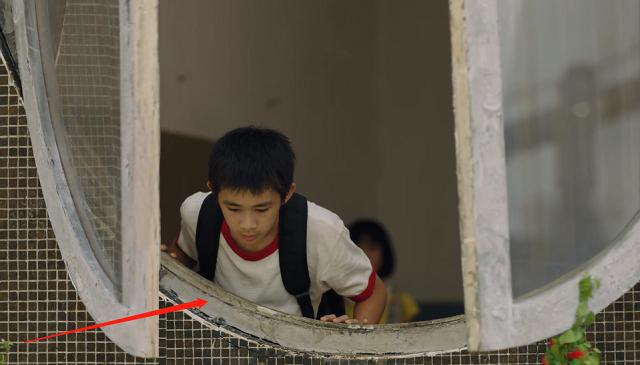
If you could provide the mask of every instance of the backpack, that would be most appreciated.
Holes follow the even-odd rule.
[[[281,206],[279,214],[279,261],[282,280],[286,291],[295,297],[300,307],[302,315],[307,318],[318,319],[324,315],[331,314],[338,316],[345,314],[344,299],[333,290],[324,293],[316,316],[313,308],[309,293],[310,283],[306,252],[307,241],[306,236],[308,211],[306,198],[300,194],[294,193],[287,203]],[[223,221],[223,215],[217,201],[217,194],[211,193],[204,200],[200,209],[196,231],[196,245],[200,266],[199,274],[209,280],[213,281],[216,268],[221,226]]]

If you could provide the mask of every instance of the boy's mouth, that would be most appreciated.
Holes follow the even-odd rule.
[[[255,240],[256,236],[254,235],[241,235],[242,237],[245,241],[250,241],[248,242]]]

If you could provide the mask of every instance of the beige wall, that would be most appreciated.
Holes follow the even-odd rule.
[[[214,140],[228,130],[241,125],[258,124],[283,130],[292,140],[298,157],[296,179],[300,191],[312,200],[336,212],[347,222],[362,216],[376,217],[387,225],[395,241],[399,265],[393,281],[423,300],[462,300],[457,227],[450,75],[450,61],[447,2],[410,1],[394,7],[387,1],[180,1],[160,0],[161,121],[164,133]],[[176,157],[191,152],[187,144],[177,150],[166,152]],[[167,194],[171,194],[173,185],[185,186],[184,182],[163,182]]]
[[[451,58],[447,1],[406,0],[401,3],[385,0],[377,0],[376,53],[376,86],[377,126],[380,150],[378,193],[379,218],[389,226],[398,247],[398,262],[403,264],[394,278],[405,288],[422,298],[432,300],[462,300],[462,282],[459,247],[455,161],[454,127],[452,105]]]

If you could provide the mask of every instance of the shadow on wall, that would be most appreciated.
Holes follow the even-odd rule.
[[[207,191],[207,184],[208,158],[213,141],[184,136],[177,134],[162,132],[161,137],[160,186],[161,232],[161,242],[166,243],[173,241],[179,232],[180,228],[180,215],[179,208],[185,198],[197,191]],[[188,160],[184,159],[188,155]]]
[[[630,139],[633,120],[640,110],[640,78],[630,78],[621,82],[612,82],[604,79],[607,69],[587,64],[574,64],[568,66],[555,85],[533,87],[528,90],[529,95],[515,93],[506,96],[505,111],[505,146],[507,150],[511,236],[511,260],[518,269],[513,271],[514,295],[519,296],[544,285],[579,266],[610,245],[637,210],[634,203],[638,198],[634,174],[634,164],[628,158],[635,154]],[[555,103],[545,109],[538,106],[525,113],[535,103],[530,101],[544,93],[556,93]],[[546,189],[526,171],[534,171],[537,176],[549,176],[553,187]],[[554,153],[552,160],[539,157],[543,147]],[[522,155],[530,159],[523,163]],[[530,242],[543,242],[534,246]]]

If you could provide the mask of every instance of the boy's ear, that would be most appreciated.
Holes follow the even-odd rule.
[[[296,189],[296,184],[294,183],[292,183],[290,188],[289,191],[288,191],[284,201],[283,204],[286,204],[291,197],[294,193]]]
[[[209,190],[209,191],[213,191],[213,186],[211,182],[207,180],[207,186]]]

